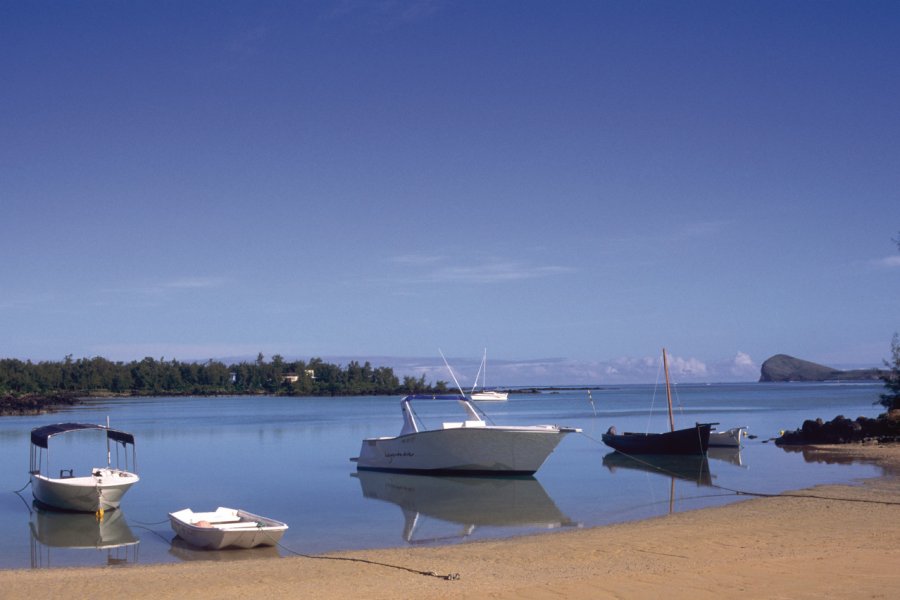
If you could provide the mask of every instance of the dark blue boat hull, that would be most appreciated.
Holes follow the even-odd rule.
[[[602,441],[608,446],[625,454],[706,454],[709,443],[709,436],[712,424],[698,424],[693,427],[664,433],[652,433],[648,434],[627,432],[623,434],[609,432],[602,435]]]

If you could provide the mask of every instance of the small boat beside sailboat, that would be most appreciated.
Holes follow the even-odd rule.
[[[46,507],[81,512],[97,512],[118,508],[125,494],[140,478],[128,468],[135,469],[134,436],[130,433],[112,429],[108,426],[86,423],[61,423],[34,428],[31,432],[30,481],[34,498]],[[50,457],[49,442],[54,436],[99,430],[105,433],[107,449],[107,465],[103,467],[93,467],[85,474],[80,474],[74,467],[59,469],[59,477],[50,477]],[[116,467],[111,466],[111,442],[116,444]],[[120,469],[120,456],[126,466]],[[120,455],[119,445],[124,448]],[[131,458],[129,468],[129,445]]]
[[[276,546],[288,528],[285,523],[250,513],[243,510],[224,507],[219,507],[213,512],[195,512],[189,508],[169,513],[170,524],[176,535],[192,546],[203,549],[216,550],[227,548],[253,548],[259,546]]]
[[[576,428],[554,425],[510,425],[504,426],[488,424],[477,411],[468,398],[461,394],[440,396],[405,396],[400,403],[404,423],[398,436],[367,438],[362,441],[359,457],[355,458],[358,470],[370,470],[444,475],[448,474],[469,475],[531,475],[537,471],[567,434],[582,431]],[[443,400],[456,401],[465,413],[465,421],[444,422],[439,429],[425,429],[416,417],[412,405],[414,400],[428,401]]]
[[[676,430],[674,426],[671,392],[666,351],[663,349],[662,354],[666,385],[666,392],[670,431],[659,433],[637,433],[627,432],[619,434],[613,426],[602,437],[602,441],[608,446],[622,453],[631,455],[640,454],[654,454],[659,455],[676,454],[687,455],[694,454],[701,455],[706,454],[709,444],[711,428],[717,423],[697,423],[692,427]]]
[[[746,434],[747,427],[736,427],[721,431],[712,430],[710,433],[709,443],[709,447],[741,448],[742,443],[742,439]]]

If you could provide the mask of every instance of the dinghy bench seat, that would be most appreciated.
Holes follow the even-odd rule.
[[[193,525],[205,527],[226,523],[235,523],[241,520],[239,516],[212,512],[207,512],[203,513],[193,513],[190,522]]]

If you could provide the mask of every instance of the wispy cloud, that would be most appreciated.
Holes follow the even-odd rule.
[[[439,282],[462,283],[495,283],[540,278],[572,272],[572,268],[557,266],[549,266],[531,265],[519,262],[495,262],[480,265],[468,266],[447,266],[439,268],[431,272],[430,277],[433,281]]]
[[[444,257],[436,255],[402,255],[391,258],[391,262],[414,271],[408,277],[417,282],[490,284],[548,277],[574,272],[574,268],[557,265],[544,265],[528,263],[523,261],[507,260],[494,258],[477,260],[470,264],[452,264]]]
[[[444,260],[444,257],[437,255],[413,254],[409,254],[405,255],[399,255],[391,258],[390,260],[395,263],[403,265],[422,266],[436,264]]]
[[[873,263],[876,267],[887,268],[900,268],[900,255],[894,255],[892,256],[884,257],[884,258],[873,261]]]
[[[360,18],[369,20],[373,26],[390,27],[411,23],[427,19],[442,10],[447,1],[444,0],[340,0],[334,3],[328,13],[324,15],[326,19],[335,19]]]
[[[670,232],[669,238],[677,241],[681,241],[691,239],[697,239],[711,237],[715,236],[730,226],[732,222],[725,220],[716,220],[714,221],[703,221],[687,223],[674,227]]]
[[[106,344],[98,344],[89,348],[91,355],[107,357],[112,360],[128,361],[133,360],[140,360],[146,357],[173,359],[185,361],[225,360],[229,357],[251,356],[255,357],[258,352],[269,349],[266,344],[231,344],[227,343],[195,344],[187,344],[158,342],[160,343]]]
[[[205,276],[186,276],[162,281],[139,283],[98,290],[105,300],[112,296],[123,298],[131,298],[136,301],[148,301],[157,302],[169,296],[181,293],[214,289],[223,287],[228,284],[229,280],[223,277]]]
[[[197,289],[218,288],[223,286],[227,283],[227,279],[220,277],[204,277],[185,277],[163,282],[158,286],[163,289]]]

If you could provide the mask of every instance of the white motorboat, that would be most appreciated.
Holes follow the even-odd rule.
[[[35,428],[31,433],[30,473],[33,497],[40,503],[51,508],[83,512],[98,512],[118,508],[124,495],[140,478],[128,468],[135,469],[134,438],[132,434],[111,429],[107,426],[82,423],[61,423]],[[107,467],[92,467],[87,474],[79,475],[74,467],[59,469],[59,477],[50,477],[41,470],[50,471],[49,439],[55,435],[100,430],[105,432],[107,451]],[[116,467],[111,466],[110,442],[116,442]],[[128,446],[131,446],[131,467],[128,458]],[[120,468],[120,460],[124,460],[125,468]],[[123,447],[122,456],[119,451],[119,444]]]
[[[741,445],[741,440],[746,434],[747,427],[737,427],[722,431],[718,431],[714,430],[710,432],[709,439],[709,447],[724,447],[739,448]]]
[[[538,470],[566,434],[582,431],[576,428],[552,425],[500,426],[486,423],[464,395],[446,396],[406,396],[400,401],[404,422],[400,434],[394,437],[367,438],[362,441],[359,457],[355,459],[358,470],[367,470],[435,474],[485,475],[530,475]],[[441,429],[423,429],[413,412],[411,400],[440,400],[456,400],[466,413],[466,420],[458,422],[443,422]]]
[[[470,399],[474,401],[504,401],[508,400],[508,392],[502,392],[495,390],[486,389],[486,349],[485,349],[479,370],[476,376],[474,384],[470,394]],[[478,384],[479,377],[481,377],[481,387],[480,391],[476,391]]]
[[[218,550],[226,548],[253,548],[259,546],[273,546],[278,544],[288,526],[284,523],[237,509],[219,507],[213,512],[194,512],[189,507],[169,514],[171,527],[178,537],[194,547],[212,550]]]

